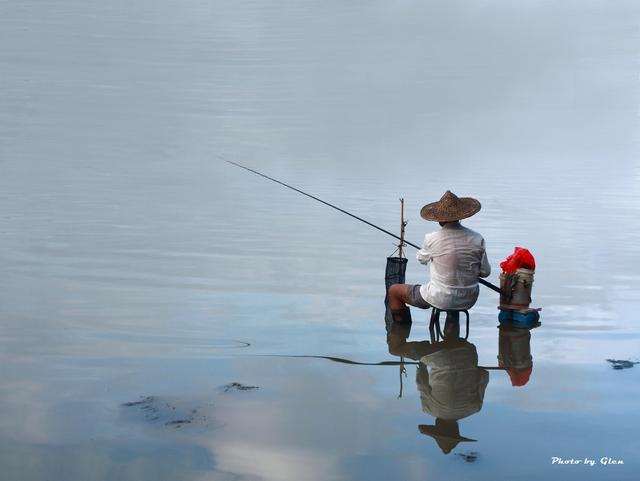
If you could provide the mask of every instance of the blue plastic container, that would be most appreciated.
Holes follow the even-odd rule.
[[[515,310],[511,310],[500,308],[500,312],[498,318],[501,326],[507,326],[524,329],[531,329],[542,325],[539,321],[540,317],[539,311],[534,309]]]

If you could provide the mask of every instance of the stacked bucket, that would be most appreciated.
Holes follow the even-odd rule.
[[[502,292],[500,297],[499,314],[498,318],[501,326],[510,326],[515,328],[530,329],[540,326],[540,308],[530,308],[535,269],[535,260],[527,249],[516,247],[513,254],[500,264],[503,271],[500,276],[500,288]]]

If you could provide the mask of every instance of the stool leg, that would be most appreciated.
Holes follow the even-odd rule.
[[[469,312],[465,310],[464,312],[466,316],[466,331],[465,340],[467,340],[469,335],[470,318],[469,313]]]
[[[431,314],[429,327],[430,337],[432,343],[437,341],[435,330],[436,315],[437,309],[434,307],[432,310]]]
[[[440,315],[441,311],[439,309],[437,310],[436,311],[436,317],[435,324],[436,326],[437,340],[444,340],[444,336],[442,330],[441,331],[440,319]]]
[[[449,337],[459,338],[460,334],[459,316],[459,312],[450,310],[446,312],[446,319],[444,329],[444,331],[449,339]]]

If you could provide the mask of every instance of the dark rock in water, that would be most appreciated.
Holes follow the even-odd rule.
[[[457,456],[461,457],[465,461],[469,463],[475,462],[478,458],[478,454],[479,453],[471,451],[473,452],[465,453],[456,453],[456,457]]]
[[[237,382],[233,382],[226,385],[222,388],[224,392],[227,392],[234,389],[236,390],[243,391],[258,389],[260,388],[257,386],[248,386]]]
[[[612,364],[613,369],[618,370],[624,369],[631,368],[636,364],[638,364],[638,362],[631,361],[627,360],[619,360],[607,359],[608,362]]]

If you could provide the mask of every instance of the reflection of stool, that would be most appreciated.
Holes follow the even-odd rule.
[[[432,340],[438,341],[440,338],[444,339],[444,336],[441,330],[439,318],[441,312],[446,312],[447,319],[451,318],[452,321],[459,322],[459,315],[462,311],[466,316],[466,334],[464,340],[468,339],[469,333],[469,321],[470,319],[468,310],[464,309],[459,310],[447,309],[441,309],[433,307],[430,321],[429,330]]]

